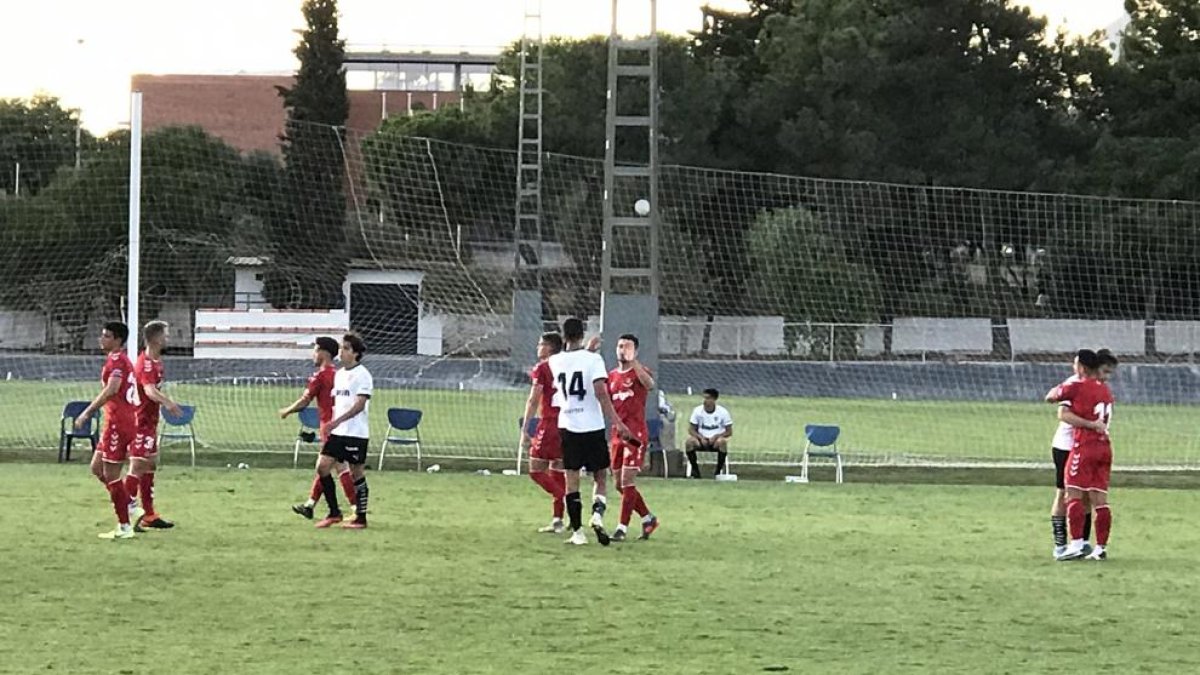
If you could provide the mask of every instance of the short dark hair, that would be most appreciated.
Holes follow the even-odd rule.
[[[346,333],[342,338],[344,343],[348,344],[356,356],[356,360],[361,360],[366,351],[364,340],[357,334],[352,332],[350,333]]]
[[[563,339],[561,335],[556,332],[547,332],[540,335],[540,340],[548,344],[554,353],[557,353],[561,351],[563,347]]]
[[[581,341],[584,337],[585,331],[583,321],[577,318],[573,317],[565,320],[562,325],[562,337],[568,343]]]
[[[1107,365],[1115,367],[1120,363],[1112,351],[1106,348],[1096,350],[1096,355],[1100,366]]]
[[[127,342],[129,334],[128,326],[125,323],[117,321],[112,321],[104,324],[104,330],[113,334],[113,336],[119,339],[123,345]]]
[[[1076,354],[1076,358],[1085,369],[1092,371],[1099,367],[1100,363],[1100,358],[1097,353],[1089,349],[1080,349]]]
[[[329,354],[331,359],[336,357],[339,350],[339,345],[336,340],[331,337],[325,336],[316,338],[316,348]]]
[[[640,346],[639,340],[635,334],[627,333],[622,335],[617,339],[622,340],[627,340],[633,343],[636,349]]]
[[[711,396],[715,400],[719,400],[719,391],[714,388],[708,388],[703,390],[703,394],[706,396]]]

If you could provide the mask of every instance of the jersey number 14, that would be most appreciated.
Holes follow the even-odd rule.
[[[582,401],[586,396],[586,391],[584,386],[583,375],[582,371],[576,371],[571,374],[569,385],[566,373],[559,373],[558,378],[559,390],[565,392],[566,395],[575,397]]]

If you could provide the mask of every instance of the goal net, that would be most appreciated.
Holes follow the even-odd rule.
[[[1113,384],[1118,402],[1113,432],[1119,466],[1195,467],[1200,456],[1200,369],[1200,204],[880,184],[666,166],[661,171],[659,382],[673,410],[677,447],[704,389],[715,388],[736,422],[731,461],[780,464],[797,461],[807,424],[837,424],[844,457],[859,464],[1044,464],[1056,421],[1043,393],[1068,375],[1070,355],[1080,347],[1112,349],[1123,361]],[[388,408],[420,409],[422,454],[514,462],[533,344],[513,346],[513,286],[541,288],[546,325],[570,315],[585,317],[596,331],[600,306],[603,166],[597,159],[544,155],[541,241],[514,242],[515,152],[401,136],[388,130],[366,133],[313,126],[300,129],[306,151],[287,162],[273,154],[244,155],[197,128],[161,128],[144,135],[140,322],[161,317],[173,326],[165,372],[173,398],[196,407],[194,427],[200,453],[294,452],[299,422],[275,414],[298,396],[309,373],[312,340],[352,329],[364,336],[377,392],[371,402],[373,463],[389,427]],[[115,134],[85,156],[80,167],[59,166],[47,183],[0,200],[0,448],[3,452],[54,449],[65,403],[94,396],[101,362],[94,342],[104,321],[124,316],[128,250],[129,134]],[[631,213],[639,194],[615,194],[617,214]],[[540,279],[514,279],[517,260],[540,269]],[[648,257],[649,252],[622,241],[622,255]],[[316,446],[301,443],[308,464]],[[413,466],[399,456],[388,466]]]

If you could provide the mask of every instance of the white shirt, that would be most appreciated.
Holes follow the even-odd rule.
[[[728,427],[732,426],[733,421],[727,409],[720,405],[716,405],[712,413],[707,412],[702,404],[693,409],[690,419],[690,423],[696,425],[700,435],[708,440],[723,433]]]
[[[359,364],[352,368],[339,368],[334,377],[334,395],[333,414],[335,419],[349,411],[360,396],[371,397],[373,390],[373,378],[365,366]],[[369,425],[368,420],[369,400],[359,413],[346,420],[330,431],[332,435],[360,438],[369,438]]]
[[[553,397],[553,405],[559,409],[559,428],[576,433],[584,433],[602,430],[606,427],[602,409],[595,393],[594,382],[607,380],[607,372],[603,358],[596,353],[581,349],[554,354],[547,360],[556,385]]]
[[[1074,431],[1075,427],[1065,422],[1060,422],[1052,441],[1052,447],[1056,449],[1069,451],[1073,448],[1074,442]],[[1080,380],[1079,376],[1073,375],[1062,384],[1074,383]],[[1065,406],[1070,407],[1070,401],[1064,401],[1059,403],[1059,407]]]

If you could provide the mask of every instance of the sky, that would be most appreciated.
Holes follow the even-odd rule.
[[[40,92],[60,97],[66,107],[79,108],[86,128],[102,134],[128,119],[129,81],[133,74],[289,73],[295,70],[295,31],[303,26],[299,0],[46,0],[37,2],[7,0],[0,35],[0,97],[30,97]],[[410,49],[451,50],[496,49],[523,34],[525,7],[533,7],[537,0],[340,0],[340,30],[349,47],[388,46],[394,51]],[[583,36],[608,32],[610,0],[542,0],[542,29],[546,35]],[[1106,27],[1123,16],[1123,0],[1025,0],[1035,12],[1048,16],[1052,26],[1065,25],[1070,32],[1083,34]],[[700,28],[702,0],[658,0],[658,29],[680,34]],[[645,0],[621,0],[620,7],[631,19],[621,24],[622,31],[644,32],[649,9]],[[729,9],[745,9],[745,0],[706,0],[709,5]]]

